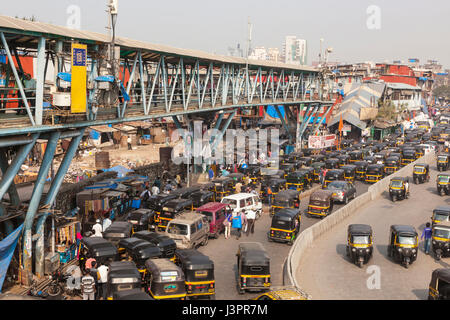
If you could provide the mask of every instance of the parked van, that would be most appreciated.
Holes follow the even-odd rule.
[[[231,207],[233,211],[233,215],[237,214],[243,210],[247,211],[252,210],[256,212],[256,219],[259,219],[262,213],[262,203],[260,199],[257,195],[249,193],[238,193],[240,194],[235,194],[225,197],[221,201],[221,203],[227,204]]]
[[[201,245],[205,245],[208,243],[210,226],[207,217],[201,214],[194,212],[186,212],[181,214],[169,222],[166,229],[165,234],[166,235],[175,241],[178,249],[190,249],[195,248]]]

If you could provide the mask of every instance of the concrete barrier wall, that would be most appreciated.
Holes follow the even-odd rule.
[[[303,255],[307,249],[311,246],[313,242],[332,229],[336,225],[340,223],[348,217],[356,213],[365,204],[375,199],[388,189],[391,178],[402,176],[411,176],[414,164],[421,163],[433,164],[436,157],[434,151],[406,166],[395,173],[385,178],[369,187],[367,192],[357,197],[347,205],[341,208],[322,220],[312,226],[301,232],[290,251],[282,271],[288,273],[283,275],[283,279],[289,279],[290,284],[300,288],[302,287],[296,281],[295,274],[300,264]]]

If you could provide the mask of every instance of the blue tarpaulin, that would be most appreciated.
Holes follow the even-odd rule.
[[[132,172],[133,172],[133,170],[125,168],[125,167],[118,165],[120,166],[116,166],[109,169],[104,169],[102,170],[106,172],[113,171],[117,172],[117,177],[120,178],[125,177],[127,173]]]
[[[270,104],[267,108],[267,113],[270,117],[275,118],[279,118],[278,114],[275,109],[275,106],[271,105]],[[278,106],[278,108],[280,112],[283,117],[284,119],[285,117],[285,111],[283,106]]]
[[[100,133],[98,131],[92,130],[90,132],[90,137],[95,140],[100,138]]]
[[[0,243],[0,292],[1,294],[1,289],[3,285],[6,274],[17,244],[20,235],[23,227],[23,224],[20,226],[4,239]]]
[[[95,77],[95,81],[102,82],[111,82],[111,83],[115,81],[115,77],[110,75],[106,75],[104,76],[100,76],[96,78]]]
[[[71,82],[71,73],[66,73],[60,72],[62,73],[58,73],[57,76],[60,79],[67,82]]]

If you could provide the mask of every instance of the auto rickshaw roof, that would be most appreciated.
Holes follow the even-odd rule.
[[[143,300],[154,300],[150,295],[144,292],[139,288],[135,288],[128,290],[115,292],[113,295],[114,300],[132,300],[136,301]]]
[[[326,175],[340,175],[344,174],[344,170],[342,169],[331,169],[327,171]]]
[[[356,165],[350,164],[349,165],[345,165],[340,168],[346,172],[348,171],[346,170],[356,170]]]
[[[276,219],[283,220],[288,220],[290,221],[298,215],[300,214],[300,210],[298,209],[288,208],[284,208],[274,213],[273,219],[278,220]]]
[[[310,195],[310,201],[313,200],[318,201],[316,200],[323,201],[328,201],[331,199],[333,192],[328,190],[322,189],[316,191]]]
[[[191,194],[190,197],[193,199],[199,199],[212,196],[213,194],[214,196],[214,192],[207,190],[200,190]]]
[[[366,161],[357,161],[356,163],[355,161],[355,166],[358,167],[366,167],[370,164]]]
[[[154,211],[149,209],[138,209],[128,213],[127,218],[128,222],[130,220],[138,220],[142,218],[144,216],[152,216],[154,215]]]
[[[159,245],[163,247],[168,246],[175,246],[176,244],[174,240],[167,236],[163,234],[159,234],[155,232],[153,232],[146,230],[142,230],[144,231],[135,232],[132,237],[136,237],[153,243],[154,242],[158,243]]]
[[[123,233],[127,233],[131,232],[132,228],[132,224],[130,222],[126,221],[115,221],[103,232],[106,233],[118,233],[116,232]]]
[[[407,177],[394,177],[389,180],[391,181],[396,181],[409,182],[409,178]]]
[[[384,164],[369,164],[368,169],[379,169],[379,170],[383,168],[384,166]]]
[[[279,193],[275,195],[275,199],[278,200],[283,200],[296,198],[298,199],[299,194],[300,196],[300,192],[296,190],[292,189],[288,189],[286,190],[282,190],[278,192]]]
[[[151,243],[145,240],[139,238],[133,237],[130,238],[122,239],[119,241],[119,246],[123,247],[127,249],[133,250],[138,246],[146,243],[151,244]]]
[[[417,232],[414,227],[407,225],[392,225],[391,228],[394,232],[402,234],[408,234],[412,235],[417,236]]]
[[[194,249],[178,249],[175,251],[175,255],[188,271],[189,270],[210,269],[214,269],[214,264],[212,260],[207,256],[200,252]]]
[[[112,248],[116,249],[116,248],[112,243],[105,239],[101,237],[83,237],[81,241],[88,249],[93,249],[93,250],[106,248],[104,249]]]
[[[436,207],[433,211],[433,212],[438,211],[442,212],[446,212],[450,214],[450,206],[440,206]]]
[[[228,206],[228,204],[221,203],[217,202],[209,202],[198,208],[197,209],[196,211],[198,212],[202,211],[205,212],[209,212],[213,213],[218,211]]]
[[[337,158],[329,158],[325,161],[328,162],[339,162],[339,159]]]
[[[266,183],[271,186],[286,183],[286,179],[280,178],[273,178],[271,179]]]
[[[166,272],[175,271],[179,274],[177,278],[182,277],[180,278],[184,279],[184,274],[180,267],[179,267],[167,258],[162,258],[160,259],[150,259],[146,260],[145,265],[146,269],[150,271],[155,278],[157,278],[161,276],[161,272]]]
[[[224,176],[216,178],[210,182],[215,183],[220,183],[222,184],[227,182],[232,181],[232,178],[229,177],[229,174],[228,176]]]
[[[239,244],[239,250],[243,264],[252,265],[269,265],[270,259],[266,251],[261,243],[255,242],[245,242]]]
[[[312,163],[311,167],[312,166],[313,168],[317,168],[315,167],[319,168],[325,166],[325,162],[319,161],[320,162],[316,162]]]
[[[108,277],[109,279],[114,278],[129,278],[134,277],[140,280],[141,277],[135,263],[131,261],[114,261],[109,264],[109,268]]]
[[[429,164],[422,163],[418,163],[413,166],[415,167],[424,167],[428,169],[429,169]]]
[[[440,269],[435,269],[432,273],[432,278],[431,282],[434,283],[435,283],[437,278],[438,278],[450,284],[450,268],[438,268]]]
[[[372,229],[370,225],[362,224],[352,224],[348,226],[348,233],[351,235],[372,235]]]
[[[399,161],[400,159],[400,157],[396,155],[390,155],[387,159],[386,157],[386,161]]]
[[[178,208],[185,207],[189,205],[192,205],[193,201],[190,199],[177,198],[169,201],[164,205],[164,207],[173,208]]]
[[[172,194],[175,194],[181,197],[184,197],[193,193],[201,190],[201,186],[192,186],[190,187],[186,187],[174,190],[173,192],[172,190]]]

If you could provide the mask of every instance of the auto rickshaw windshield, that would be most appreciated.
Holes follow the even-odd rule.
[[[357,244],[370,244],[370,237],[368,236],[352,236],[352,243]]]
[[[418,173],[423,173],[425,172],[425,168],[421,166],[416,166],[414,169],[415,172]]]
[[[439,156],[437,157],[438,161],[446,162],[447,160],[447,156]]]
[[[416,245],[416,238],[411,236],[398,236],[397,241],[397,243],[407,245]]]
[[[188,225],[184,224],[170,223],[167,232],[171,234],[182,235],[187,235],[188,233],[188,229],[187,231]]]
[[[449,239],[450,239],[450,229],[446,228],[435,227],[433,231],[433,236],[440,238]]]
[[[449,217],[448,213],[434,212],[434,220],[441,221],[449,221]]]
[[[438,182],[448,183],[450,180],[450,176],[438,176]]]
[[[391,181],[391,182],[390,186],[394,188],[401,188],[403,186],[403,182],[399,180],[395,180]]]

